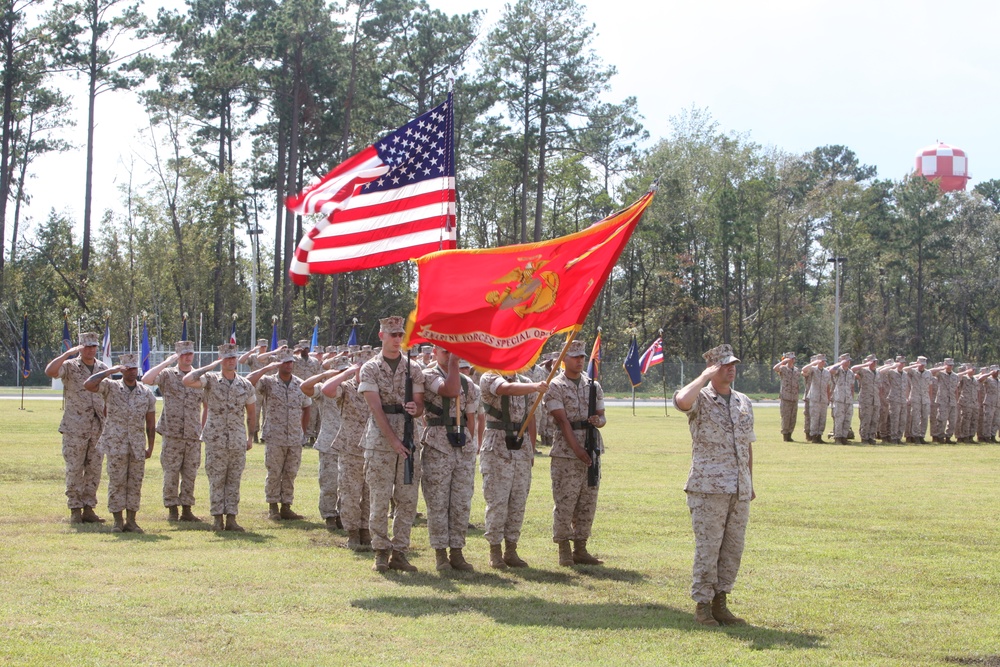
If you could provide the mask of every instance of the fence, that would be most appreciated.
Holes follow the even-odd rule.
[[[637,396],[657,397],[663,395],[665,380],[668,395],[696,377],[705,367],[705,361],[675,361],[663,363],[652,368],[639,386],[635,388]],[[734,387],[743,393],[752,394],[777,394],[780,382],[768,364],[738,364]],[[611,393],[627,393],[631,391],[630,381],[622,365],[623,359],[606,356],[602,363],[600,381],[605,391]],[[32,349],[32,373],[24,384],[29,387],[51,386],[51,380],[43,374],[45,365],[63,350]],[[18,360],[16,356],[3,355],[0,359],[0,386],[12,386],[20,384]],[[207,348],[197,352],[193,363],[196,368],[205,365],[217,358],[217,350]],[[155,366],[171,354],[173,350],[152,350],[150,357],[150,367]],[[114,363],[126,350],[116,350],[111,353]],[[238,370],[242,373],[250,372],[248,368],[241,366]]]

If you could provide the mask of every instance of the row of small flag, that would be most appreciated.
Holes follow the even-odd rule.
[[[622,366],[627,372],[633,388],[641,384],[643,376],[654,366],[663,363],[664,359],[662,345],[662,337],[657,337],[640,356],[636,336],[632,335],[628,352]],[[598,379],[601,356],[601,333],[599,328],[592,350],[588,367],[588,374],[591,378]]]

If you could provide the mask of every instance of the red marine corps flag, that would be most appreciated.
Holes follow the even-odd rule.
[[[318,182],[286,201],[287,208],[301,215],[320,213],[326,215],[299,242],[289,271],[294,284],[305,285],[312,273],[330,274],[379,267],[408,260],[432,252],[456,247],[454,146],[453,141],[453,101],[450,92],[446,101],[384,137],[336,167]]]
[[[418,267],[419,284],[416,307],[410,314],[404,344],[408,347],[421,342],[435,343],[479,367],[508,372],[526,368],[534,362],[546,340],[555,333],[573,330],[581,326],[653,195],[652,190],[637,202],[580,232],[545,242],[479,250],[453,250],[437,252],[415,260]]]

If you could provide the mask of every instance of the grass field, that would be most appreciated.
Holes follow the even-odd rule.
[[[373,574],[370,554],[357,555],[345,549],[346,536],[326,531],[317,510],[316,453],[305,450],[294,505],[308,520],[279,525],[268,521],[263,496],[263,446],[250,451],[239,518],[249,533],[215,535],[203,524],[169,524],[160,502],[161,474],[157,451],[147,468],[140,522],[146,535],[113,535],[107,526],[69,526],[65,503],[57,401],[28,401],[25,412],[6,399],[0,405],[0,665],[335,665],[339,664],[490,665],[598,664],[617,665],[1000,665],[1000,538],[998,534],[1000,445],[860,447],[781,442],[774,408],[758,408],[754,500],[743,566],[730,606],[752,624],[745,628],[704,629],[693,622],[689,589],[693,540],[682,488],[691,458],[686,421],[676,411],[609,409],[604,477],[591,551],[607,560],[605,567],[559,568],[552,539],[548,458],[538,458],[520,552],[533,567],[522,571],[491,571],[481,531],[471,532],[466,553],[477,572],[437,574],[423,521],[413,530],[415,574]],[[198,481],[196,514],[207,517],[207,478]],[[478,481],[472,520],[482,526],[483,504]],[[99,513],[106,516],[106,486],[102,479]]]

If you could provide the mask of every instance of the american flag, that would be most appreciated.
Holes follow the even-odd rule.
[[[335,168],[319,181],[285,202],[288,208],[301,215],[320,213],[326,216],[304,235],[298,245],[289,275],[298,286],[306,284],[311,273],[330,274],[379,267],[412,259],[434,251],[456,248],[454,147],[453,140],[453,101],[450,92],[446,101],[384,137]]]
[[[643,354],[640,359],[641,374],[646,374],[651,367],[663,362],[662,338],[658,337]]]

